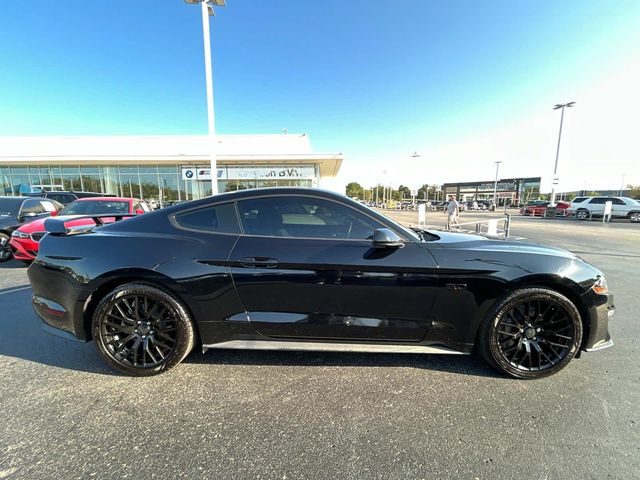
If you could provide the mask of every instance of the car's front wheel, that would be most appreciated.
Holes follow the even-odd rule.
[[[576,307],[567,297],[552,289],[540,287],[517,289],[499,301],[489,314],[479,331],[477,348],[481,354],[489,363],[500,371],[513,377],[527,379],[540,378],[556,373],[568,364],[578,351],[581,343],[583,328],[580,315]]]
[[[629,214],[629,218],[631,222],[636,223],[640,222],[640,212],[632,212]]]
[[[5,262],[9,260],[13,257],[13,252],[9,242],[10,242],[10,237],[4,233],[0,233],[0,263]]]
[[[130,375],[145,376],[157,374],[167,370],[181,362],[192,349],[195,343],[195,332],[192,320],[182,303],[164,290],[143,283],[131,283],[116,288],[104,297],[97,306],[92,321],[92,334],[100,354],[111,366]]]
[[[588,210],[584,209],[581,209],[576,212],[576,218],[580,220],[585,220],[589,218],[590,216],[590,214]]]

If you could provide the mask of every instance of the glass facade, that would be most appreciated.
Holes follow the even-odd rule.
[[[18,195],[40,190],[89,191],[143,199],[150,203],[164,204],[165,202],[191,200],[208,196],[212,193],[210,176],[206,179],[198,180],[184,178],[184,168],[209,170],[208,166],[136,164],[118,165],[73,165],[61,164],[39,165],[15,165],[0,164],[0,195]],[[319,172],[317,166],[290,167],[265,165],[237,167],[220,165],[217,174],[219,191],[223,192],[254,188],[281,186],[290,186],[313,187],[318,185]]]

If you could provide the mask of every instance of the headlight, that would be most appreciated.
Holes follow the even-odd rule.
[[[592,288],[595,292],[596,293],[601,295],[609,292],[607,282],[604,276],[601,275],[593,286]]]
[[[24,239],[24,238],[28,238],[31,236],[28,234],[24,233],[17,230],[16,230],[12,232],[12,237]]]

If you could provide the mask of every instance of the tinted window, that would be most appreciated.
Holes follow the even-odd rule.
[[[613,198],[609,199],[611,200],[613,205],[626,205],[624,201],[625,200],[623,200],[619,198]]]
[[[34,200],[29,200],[25,201],[22,207],[21,215],[25,216],[32,215],[39,215],[45,213],[45,210],[40,200]]]
[[[581,203],[589,197],[575,197],[577,198],[573,199],[572,203]]]
[[[605,197],[597,197],[590,200],[589,204],[604,204],[608,199]]]
[[[336,202],[312,197],[298,196],[278,196],[266,198],[252,199],[238,202],[239,210],[245,233],[251,235],[279,236],[286,237],[312,238],[368,239],[373,235],[373,231],[384,226],[375,220],[351,208]]]
[[[114,213],[126,214],[129,213],[129,202],[123,201],[100,201],[89,200],[85,201],[76,201],[70,204],[59,213],[62,215],[94,215]]]
[[[54,194],[48,194],[47,197],[55,200],[61,203],[66,204],[71,202],[77,198],[74,195],[53,193]]]
[[[175,219],[180,226],[191,229],[225,233],[240,233],[236,212],[233,204],[224,204],[204,208],[176,215]]]

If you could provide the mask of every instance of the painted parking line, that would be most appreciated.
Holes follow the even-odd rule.
[[[22,291],[29,289],[31,289],[31,286],[26,286],[18,288],[2,292],[0,292],[0,295],[4,295],[17,292]]]

